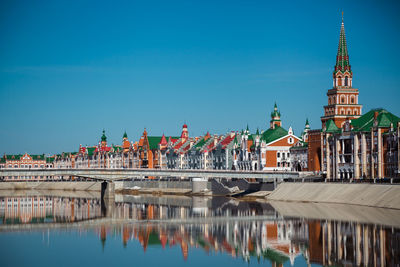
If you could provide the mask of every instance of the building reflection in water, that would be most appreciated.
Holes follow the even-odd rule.
[[[101,217],[100,199],[56,197],[50,196],[13,196],[0,198],[0,220],[1,224],[24,224],[47,223],[59,223],[78,222]]]
[[[133,198],[128,201],[115,203],[111,216],[115,219],[122,220],[123,224],[96,224],[95,229],[104,250],[107,245],[107,239],[110,235],[122,238],[122,246],[126,247],[131,242],[139,242],[145,253],[149,247],[156,246],[165,249],[179,245],[184,260],[189,257],[190,249],[202,249],[208,254],[224,253],[236,258],[241,258],[247,261],[270,261],[273,266],[281,266],[285,263],[294,264],[296,258],[301,255],[308,264],[314,263],[324,265],[359,266],[398,266],[400,262],[400,229],[377,225],[338,221],[295,219],[282,218],[268,203],[246,202],[223,198],[168,198],[146,196]],[[2,225],[17,225],[41,223],[70,223],[96,219],[103,215],[100,199],[51,197],[47,196],[29,197],[0,197],[0,220]],[[82,231],[92,231],[90,227]]]

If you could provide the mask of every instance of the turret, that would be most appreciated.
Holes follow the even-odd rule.
[[[279,111],[278,110],[277,105],[275,102],[273,112],[271,112],[271,116],[270,127],[271,129],[275,129],[276,126],[281,127],[281,121],[280,117],[281,115]]]
[[[343,87],[347,87],[352,88],[352,73],[351,66],[349,62],[349,58],[345,33],[343,17],[343,12],[342,14],[342,21],[338,48],[336,60],[336,64],[334,68],[333,77],[333,88]]]
[[[105,130],[103,128],[103,133],[101,137],[101,145],[102,147],[106,147],[107,145],[107,138],[105,134]]]
[[[310,127],[309,123],[308,118],[306,120],[305,127],[301,136],[303,141],[304,142],[308,142],[308,133],[310,129]]]
[[[184,124],[182,128],[181,138],[184,139],[181,141],[185,142],[189,137],[187,126],[187,124]]]

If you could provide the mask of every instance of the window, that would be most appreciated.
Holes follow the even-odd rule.
[[[280,152],[277,153],[277,158],[280,158]]]
[[[345,76],[345,86],[348,86],[348,78],[349,77]]]
[[[280,162],[278,162],[277,165],[277,167],[280,167]]]
[[[343,95],[341,98],[341,103],[344,104],[345,102],[345,97]]]
[[[354,104],[354,97],[352,95],[351,99],[351,103]]]

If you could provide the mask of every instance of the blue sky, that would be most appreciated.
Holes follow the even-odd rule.
[[[372,108],[383,107],[400,117],[400,5],[398,1],[172,1],[14,1],[2,0],[0,7],[0,153],[58,153],[62,151],[77,151],[79,144],[92,145],[97,143],[104,127],[110,143],[119,144],[126,129],[130,140],[138,140],[145,126],[150,135],[176,135],[180,133],[182,124],[187,122],[190,136],[212,133],[224,133],[230,130],[240,130],[248,124],[252,132],[267,128],[275,100],[281,112],[284,128],[292,126],[298,135],[304,127],[305,118],[309,118],[312,128],[320,128],[323,105],[327,104],[326,91],[332,87],[332,73],[338,45],[342,9],[343,10],[349,54],[353,72],[353,86],[360,90],[359,102],[363,105],[364,113]]]

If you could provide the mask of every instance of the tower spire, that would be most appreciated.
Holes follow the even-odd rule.
[[[344,23],[343,18],[343,12],[342,15],[342,20],[340,34],[338,49],[337,53],[335,69],[335,73],[339,72],[340,70],[343,74],[347,70],[350,74],[351,72],[351,67],[349,62],[349,58],[345,33]]]

